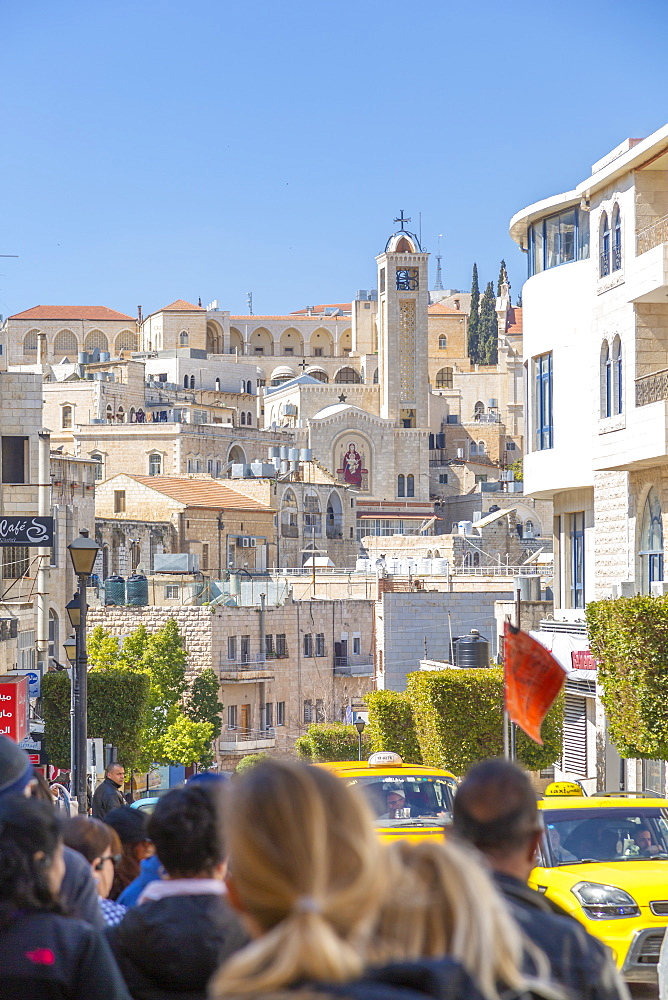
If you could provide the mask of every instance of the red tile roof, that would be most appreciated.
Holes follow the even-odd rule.
[[[523,331],[522,307],[512,307],[512,305],[507,314],[506,327],[506,332],[513,334],[521,334]]]
[[[202,306],[196,305],[188,302],[182,299],[179,299],[157,311],[157,312],[172,311],[206,311]]]
[[[216,480],[204,478],[200,479],[184,477],[156,476],[130,476],[130,478],[190,507],[199,508],[222,508],[269,512],[271,508],[250,497],[238,493]]]
[[[10,319],[53,320],[80,320],[103,321],[123,321],[136,322],[134,317],[118,312],[102,306],[55,306],[40,305],[8,317]]]
[[[465,316],[466,314],[463,310],[448,306],[440,302],[439,302],[428,305],[428,314],[443,314]]]

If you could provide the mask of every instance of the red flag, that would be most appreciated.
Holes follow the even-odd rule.
[[[533,638],[506,622],[504,634],[505,706],[511,721],[515,723],[534,741],[543,745],[540,733],[542,722],[565,682],[566,674],[563,668],[547,649]]]

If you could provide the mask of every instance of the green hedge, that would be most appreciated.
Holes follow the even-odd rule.
[[[406,763],[422,764],[422,757],[414,722],[412,707],[406,693],[383,689],[366,695],[365,702],[369,711],[368,717],[369,721],[365,734],[369,738],[373,751],[392,751],[400,754]]]
[[[265,760],[270,759],[268,754],[259,752],[246,755],[240,759],[235,768],[235,774],[241,774]]]
[[[117,670],[89,671],[88,678],[88,737],[102,738],[103,742],[115,745],[118,749],[118,759],[128,769],[133,768],[139,756],[148,706],[150,679],[146,674]],[[70,682],[66,672],[49,672],[44,675],[42,683],[42,702],[45,725],[45,740],[51,763],[58,767],[68,769],[70,765]]]
[[[359,740],[356,727],[336,722],[334,723],[311,724],[305,733],[298,737],[295,744],[298,755],[301,759],[316,762],[357,760],[359,752]],[[365,760],[371,751],[371,743],[365,732],[362,738],[362,755]]]
[[[411,702],[423,763],[444,768],[461,775],[476,761],[503,755],[503,669],[495,668],[414,672],[408,675],[407,697]],[[521,731],[517,729],[517,759],[532,771],[547,767],[561,756],[563,732],[563,699],[558,699],[545,720],[542,731],[544,742],[542,747],[527,738]]]
[[[586,614],[591,650],[598,663],[598,675],[603,691],[602,697],[612,740],[622,756],[656,759],[668,759],[668,597],[638,596],[593,602],[587,605]]]

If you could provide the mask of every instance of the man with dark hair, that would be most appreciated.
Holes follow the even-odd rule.
[[[125,773],[123,765],[113,761],[106,769],[104,779],[95,790],[92,801],[92,817],[103,821],[107,814],[114,809],[126,805],[125,798],[122,791],[125,780]]]
[[[221,826],[222,789],[213,783],[202,783],[174,789],[160,799],[149,821],[148,831],[165,872],[165,877],[146,886],[137,905],[109,935],[111,945],[132,996],[140,1000],[166,995],[186,995],[193,1000],[207,997],[207,982],[224,959],[246,943],[248,938],[225,898],[226,855]]]
[[[461,784],[454,799],[453,824],[456,837],[475,846],[486,857],[498,886],[526,937],[541,949],[549,960],[554,981],[582,1000],[626,1000],[629,994],[615,967],[608,949],[569,915],[556,913],[544,897],[528,887],[527,882],[544,829],[536,803],[536,796],[526,773],[509,761],[495,759],[474,766]],[[527,973],[537,972],[531,957],[526,956]]]

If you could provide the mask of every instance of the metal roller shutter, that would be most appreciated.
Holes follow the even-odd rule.
[[[587,728],[586,705],[586,698],[566,693],[565,700],[564,733],[562,770],[573,777],[587,777],[587,751],[586,732]]]

